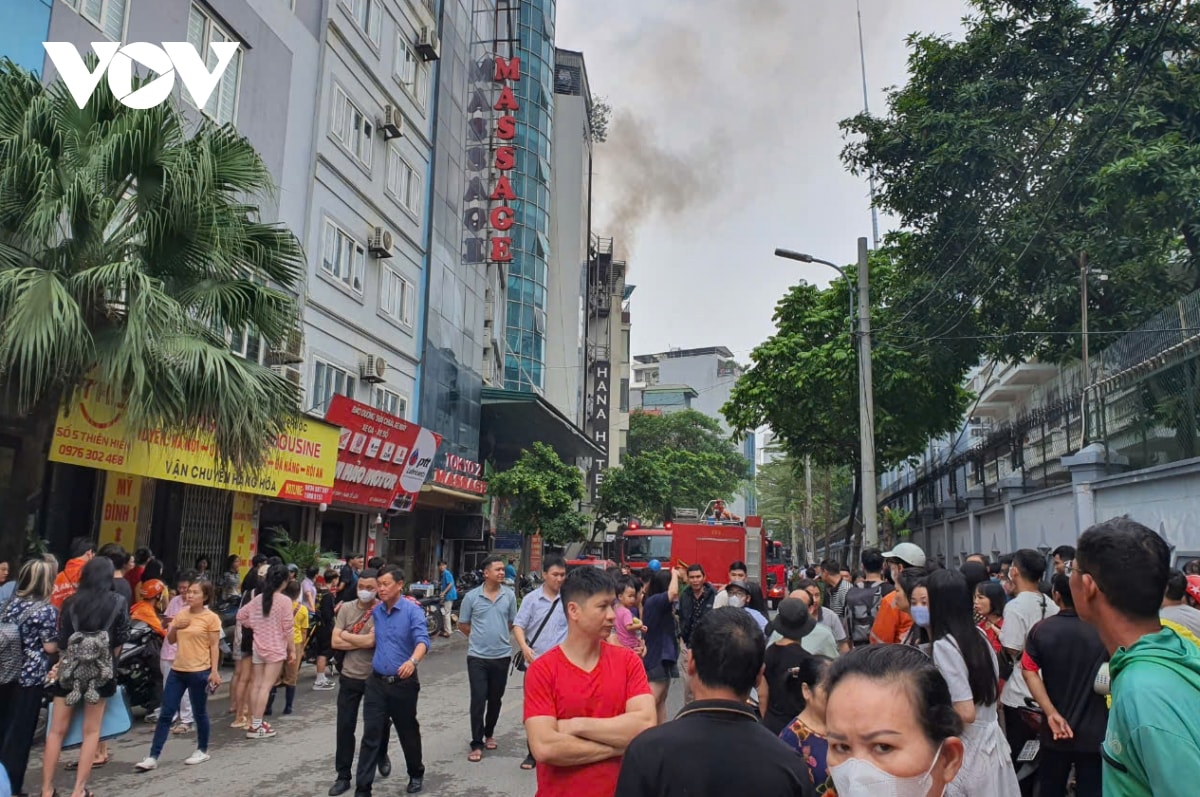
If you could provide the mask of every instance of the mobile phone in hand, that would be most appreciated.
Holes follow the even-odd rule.
[[[214,683],[209,681],[206,688],[209,695],[214,695],[219,688],[219,684]]]

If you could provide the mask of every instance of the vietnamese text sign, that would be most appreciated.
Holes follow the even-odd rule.
[[[313,503],[329,502],[336,463],[337,430],[318,421],[302,420],[297,428],[278,436],[262,469],[241,474],[218,463],[212,435],[202,430],[190,435],[167,435],[153,430],[131,435],[124,421],[123,404],[110,398],[92,379],[86,379],[70,407],[63,407],[49,455],[52,461],[204,486]]]
[[[255,520],[255,500],[252,495],[238,492],[233,497],[229,553],[239,557],[239,576],[244,578],[249,569],[253,557],[257,552],[257,530]]]
[[[105,474],[105,487],[102,513],[100,523],[98,545],[103,546],[110,543],[117,543],[130,550],[135,547],[143,479],[137,476],[110,471]]]
[[[333,497],[335,501],[362,507],[407,511],[411,509],[428,473],[441,440],[439,436],[415,424],[339,394],[333,397],[326,415],[327,421],[340,427]]]

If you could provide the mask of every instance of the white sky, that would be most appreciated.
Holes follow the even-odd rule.
[[[745,363],[752,348],[772,334],[774,305],[799,278],[824,286],[834,273],[825,267],[775,259],[771,252],[779,245],[840,263],[854,261],[857,236],[871,236],[867,183],[846,173],[838,156],[844,144],[837,122],[862,110],[862,93],[854,0],[558,0],[557,46],[584,52],[593,94],[607,98],[617,110],[609,143],[598,148],[596,168],[594,229],[625,247],[633,285],[633,353],[725,344]],[[958,34],[966,5],[963,0],[862,0],[871,111],[883,112],[885,88],[905,83],[908,33]]]

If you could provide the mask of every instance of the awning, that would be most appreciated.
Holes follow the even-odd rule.
[[[427,506],[433,508],[454,508],[455,503],[468,504],[482,504],[487,500],[487,496],[454,489],[438,484],[427,483],[421,486],[421,494],[417,503],[418,507]]]
[[[515,462],[523,449],[529,449],[535,441],[548,444],[568,463],[580,458],[602,458],[607,455],[601,446],[586,436],[582,430],[544,398],[536,393],[484,387],[482,391],[481,438],[481,455],[497,463]]]

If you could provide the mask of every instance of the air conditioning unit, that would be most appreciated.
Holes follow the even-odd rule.
[[[383,118],[377,125],[381,131],[385,140],[389,140],[401,137],[405,135],[406,127],[405,119],[401,111],[398,107],[391,105],[385,105]]]
[[[387,366],[386,362],[381,357],[368,355],[364,361],[360,364],[360,378],[365,382],[376,384],[384,382]]]
[[[370,237],[368,247],[371,254],[377,258],[392,258],[393,240],[392,233],[382,227],[375,227]]]
[[[294,328],[269,351],[269,361],[271,365],[288,365],[302,362],[303,332],[298,328]]]
[[[417,50],[420,56],[427,62],[440,59],[440,42],[435,29],[431,26],[426,26],[422,28],[417,45]]]

